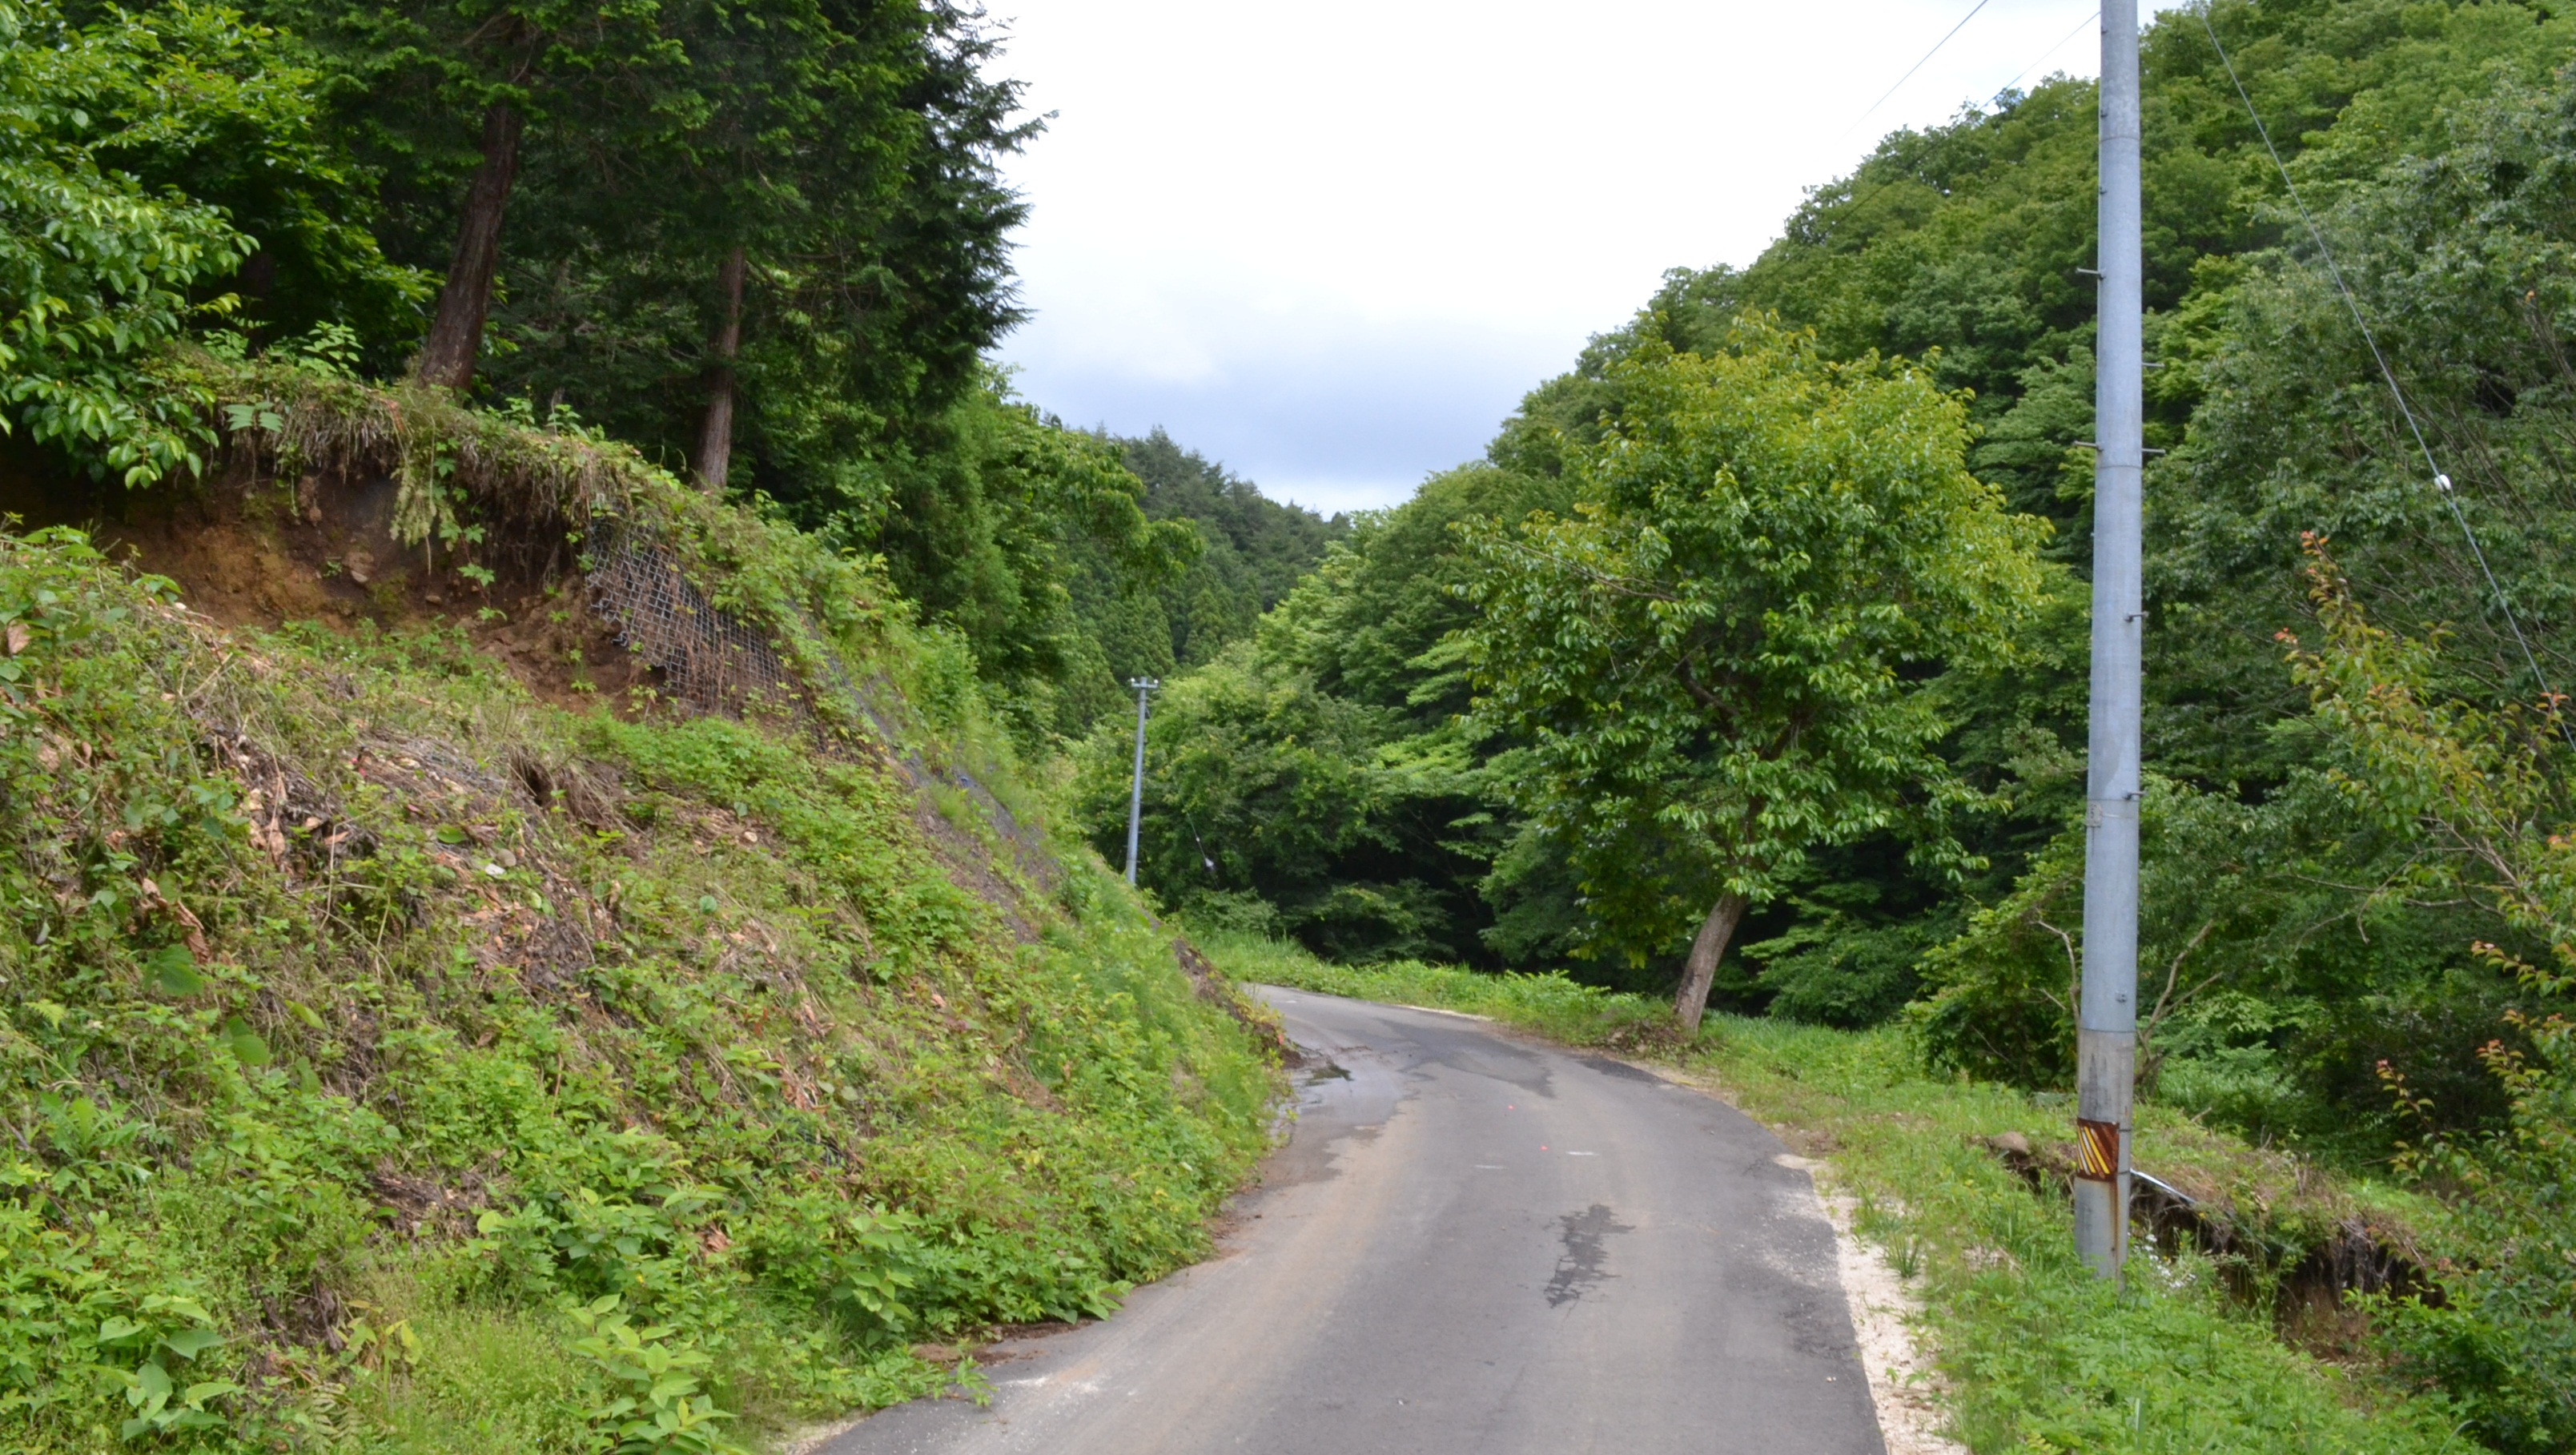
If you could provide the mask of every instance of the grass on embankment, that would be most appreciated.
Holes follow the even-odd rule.
[[[2073,1257],[2068,1204],[2008,1171],[1982,1139],[2018,1132],[2035,1144],[2063,1140],[2071,1110],[2061,1101],[1928,1076],[1897,1029],[1855,1033],[1755,1019],[1712,1015],[1693,1044],[1678,1043],[1666,1004],[1578,985],[1559,976],[1491,975],[1406,962],[1360,969],[1331,965],[1277,942],[1220,934],[1198,938],[1198,945],[1236,980],[1476,1013],[1574,1045],[1608,1045],[1706,1076],[1804,1152],[1829,1159],[1829,1178],[1859,1202],[1858,1224],[1920,1294],[1927,1346],[1948,1382],[1955,1433],[1975,1452],[2305,1452],[2345,1455],[2474,1450],[2425,1403],[2386,1393],[2362,1364],[2347,1370],[2284,1345],[2271,1327],[2269,1290],[2229,1284],[2246,1270],[2191,1252],[2165,1257],[2140,1246],[2125,1293],[2098,1282]],[[2137,1138],[2139,1164],[2219,1184],[2279,1181],[2280,1161],[2156,1106],[2142,1107]],[[2402,1195],[2367,1189],[2331,1194],[2333,1211],[2403,1207]]]
[[[0,1448],[12,1451],[358,1449],[387,1452],[712,1452],[949,1382],[936,1349],[995,1322],[1103,1313],[1125,1290],[1205,1253],[1204,1222],[1264,1149],[1276,1072],[1216,995],[1198,993],[1130,893],[1087,855],[1048,870],[970,806],[945,826],[925,811],[898,753],[1011,793],[1009,764],[974,756],[955,733],[822,750],[811,733],[655,713],[638,720],[549,708],[457,633],[220,632],[69,536],[0,539]],[[843,642],[852,669],[900,674],[917,642]]]

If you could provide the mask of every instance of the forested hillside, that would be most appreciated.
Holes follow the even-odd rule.
[[[1965,852],[1931,866],[1898,826],[1821,836],[1750,917],[1716,991],[1720,1003],[1851,1025],[1884,1019],[1922,993],[1921,960],[2043,863],[2065,873],[2066,821],[2080,798],[2090,367],[2093,116],[2089,84],[2055,79],[1932,132],[1892,134],[1852,175],[1817,192],[1751,267],[1676,271],[1633,323],[1598,338],[1574,370],[1535,389],[1480,461],[1438,478],[1398,509],[1364,520],[1257,634],[1169,700],[1168,814],[1148,839],[1161,893],[1278,921],[1319,947],[1364,956],[1428,953],[1487,964],[1573,963],[1614,984],[1670,983],[1688,935],[1666,930],[1640,942],[1584,908],[1583,877],[1505,788],[1526,738],[1498,715],[1470,711],[1479,549],[1459,523],[1567,512],[1663,352],[1742,354],[1748,317],[1807,332],[1823,359],[1906,358],[1964,402],[1964,464],[2015,512],[2047,522],[2037,550],[2047,578],[2005,657],[1940,673],[1941,758],[1983,802],[1945,826]],[[2203,833],[2252,833],[2227,816],[2283,808],[2319,746],[2297,734],[2307,701],[2277,634],[2314,628],[2302,532],[2317,532],[2378,622],[2417,636],[2438,625],[2456,685],[2498,702],[2537,694],[2442,502],[2404,443],[2395,410],[2287,213],[2279,182],[2194,15],[2175,14],[2150,32],[2147,65],[2151,441],[2170,452],[2152,467],[2151,757],[2178,813],[2212,815]],[[2556,71],[2576,45],[2564,23],[2522,6],[2220,6],[2214,17],[2391,348],[2553,683],[2563,680],[2565,594],[2546,473],[2557,425],[2551,184],[2563,106]],[[2265,929],[2213,927],[2191,953],[2270,965],[2375,963],[2386,978],[2297,988],[2301,1022],[2207,1032],[2211,1054],[2324,1058],[2361,1078],[2309,1125],[2321,1133],[2378,1104],[2367,1083],[2381,1050],[2427,1051],[2414,1029],[2326,1051],[2336,1015],[2406,985],[2407,1014],[2456,1019],[2449,1086],[2493,1110],[2492,1086],[2468,1058],[2506,993],[2443,929],[2420,954],[2370,936],[2367,893],[2293,892],[2286,865]],[[2210,988],[2201,1015],[2244,988],[2232,975]],[[2452,970],[2491,988],[2465,1001]]]
[[[1126,683],[1139,676],[1160,677],[1210,661],[1229,643],[1244,636],[1319,560],[1347,522],[1263,497],[1256,486],[1174,442],[1159,428],[1141,439],[1112,440],[1144,487],[1142,506],[1148,520],[1173,523],[1191,530],[1195,553],[1183,569],[1152,583],[1137,583],[1101,545],[1077,546],[1078,570],[1071,586],[1075,617],[1086,630],[1076,685],[1067,686],[1063,728],[1076,738],[1114,710],[1133,706]]]
[[[1750,266],[1675,270],[1638,314],[1530,394],[1485,453],[1354,529],[1251,637],[1170,690],[1151,745],[1144,881],[1199,920],[1290,935],[1330,957],[1546,968],[1683,1000],[1851,1027],[1902,1019],[1934,1066],[2045,1090],[2069,1083],[2080,892],[2092,373],[2095,107],[2090,83],[2060,78],[1880,143],[1850,174],[1816,190]],[[2554,874],[2568,765],[2553,693],[2572,682],[2568,368],[2576,30],[2547,5],[2221,2],[2159,18],[2145,42],[2149,607],[2142,1077],[2151,1097],[2352,1169],[2401,1167],[2487,1199],[2446,1312],[2391,1318],[2418,1376],[2451,1383],[2468,1426],[2501,1449],[2560,1450],[2576,1433],[2562,1268],[2571,1231],[2546,1205],[2566,1176],[2567,902]],[[2209,36],[2216,30],[2448,476],[2435,482]],[[1992,493],[1958,497],[1947,543],[1891,538],[1847,566],[1834,556],[1895,512],[1918,523],[1952,467]],[[1124,826],[1114,743],[1086,759],[1095,841]],[[1877,602],[1904,616],[1836,615],[1834,600]],[[1852,493],[1841,505],[1797,483],[1826,477]],[[1844,443],[1836,411],[1876,411]]]
[[[995,169],[1029,134],[982,23],[952,6],[508,7],[478,12],[288,1],[246,9],[15,6],[3,17],[13,42],[8,391],[18,414],[16,474],[84,474],[136,488],[189,469],[213,448],[205,391],[176,363],[188,350],[323,357],[358,375],[457,388],[532,425],[613,436],[661,465],[854,552],[881,555],[898,590],[967,643],[997,706],[1030,745],[1089,724],[1115,676],[1162,662],[1121,616],[1162,610],[1179,660],[1195,661],[1258,614],[1317,553],[1330,530],[1161,440],[1120,442],[1069,429],[1011,391],[983,354],[1017,317],[1004,239],[1022,212]]]

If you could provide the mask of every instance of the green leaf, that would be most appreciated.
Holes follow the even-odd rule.
[[[104,1345],[123,1340],[143,1331],[145,1325],[121,1316],[103,1320],[96,1336],[97,1343]]]
[[[274,1058],[267,1044],[245,1020],[237,1015],[225,1020],[221,1034],[224,1042],[236,1060],[246,1067],[264,1067]]]
[[[209,1380],[190,1385],[181,1396],[182,1402],[192,1408],[201,1408],[206,1401],[242,1392],[244,1387],[229,1380]]]
[[[171,945],[154,952],[146,962],[146,983],[155,991],[171,998],[182,999],[198,994],[205,988],[205,980],[198,971],[194,956],[185,945]]]
[[[200,1325],[211,1325],[215,1320],[195,1298],[185,1295],[156,1295],[146,1297],[143,1308],[148,1312],[171,1311]]]

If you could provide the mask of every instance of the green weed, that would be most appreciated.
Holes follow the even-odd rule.
[[[571,1347],[592,1372],[603,1393],[586,1415],[595,1449],[617,1455],[743,1455],[742,1448],[721,1436],[722,1425],[733,1418],[700,1391],[700,1376],[714,1361],[703,1351],[672,1338],[678,1331],[667,1325],[636,1326],[621,1310],[621,1297],[611,1294],[586,1303],[568,1298],[561,1303],[562,1312],[582,1331]]]
[[[131,1439],[204,1450],[355,1444],[388,1451],[714,1451],[804,1420],[945,1388],[959,1377],[909,1352],[1011,1321],[1103,1315],[1133,1286],[1204,1253],[1204,1220],[1263,1150],[1276,1071],[1221,1007],[1199,996],[1131,895],[1087,856],[1035,884],[1007,856],[951,862],[891,753],[713,719],[625,722],[546,709],[454,634],[216,633],[67,534],[0,542],[0,931],[0,1374],[0,1448],[85,1452]],[[967,763],[1046,852],[1005,747],[959,700],[955,735],[916,742],[925,761]],[[848,653],[906,651],[900,631],[862,622],[837,639]]]

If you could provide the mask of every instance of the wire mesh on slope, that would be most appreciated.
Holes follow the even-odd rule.
[[[631,530],[611,527],[595,535],[588,581],[594,607],[614,625],[619,641],[645,662],[663,672],[668,694],[703,711],[741,714],[761,708],[793,710],[800,705],[797,676],[765,635],[732,613],[719,608],[687,580],[674,551]]]

